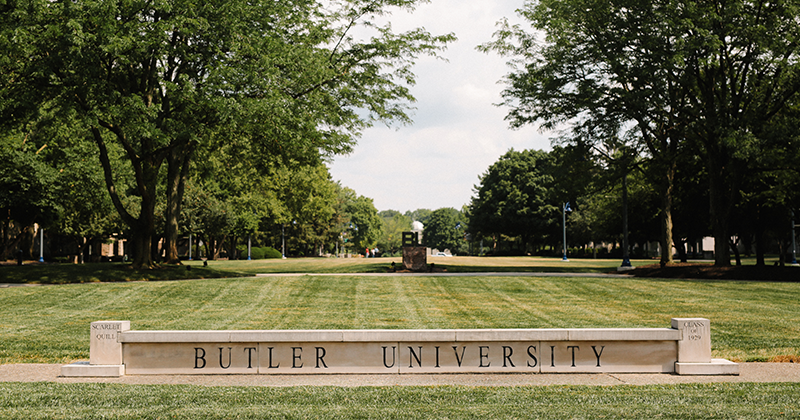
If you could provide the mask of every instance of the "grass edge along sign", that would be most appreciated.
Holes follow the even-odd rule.
[[[701,318],[673,318],[671,328],[593,329],[484,329],[420,330],[246,330],[224,331],[130,331],[130,321],[100,321],[91,323],[90,360],[62,366],[62,377],[85,377],[134,375],[285,374],[383,374],[448,373],[673,373],[681,375],[739,375],[739,365],[724,359],[711,359],[710,320]]]

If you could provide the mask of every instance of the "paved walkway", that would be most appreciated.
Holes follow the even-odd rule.
[[[428,386],[451,385],[474,386],[535,386],[558,385],[585,385],[598,386],[709,383],[774,382],[791,382],[800,383],[800,364],[790,363],[742,363],[740,376],[680,376],[668,374],[482,374],[348,375],[195,375],[126,376],[119,378],[59,378],[61,365],[53,364],[20,364],[0,365],[0,382],[106,383],[129,384],[177,384],[211,386],[270,386],[274,387],[297,386],[338,386],[345,387],[368,386]]]
[[[621,274],[591,273],[527,272],[448,272],[418,273],[404,272],[402,273],[278,273],[256,274],[256,277],[289,277],[312,276],[358,276],[381,277],[570,277],[613,278],[631,278],[631,275]]]

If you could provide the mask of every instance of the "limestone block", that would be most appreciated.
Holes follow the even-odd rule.
[[[401,374],[440,373],[539,373],[541,356],[539,342],[492,342],[421,342],[399,343],[397,351],[397,366]]]
[[[258,331],[234,331],[231,336],[231,341],[236,342],[304,342],[308,341],[333,342],[342,342],[344,331],[340,330],[260,330]]]
[[[710,363],[688,363],[676,362],[675,367],[675,373],[682,375],[733,375],[738,376],[740,373],[740,365],[725,359],[712,359]]]
[[[343,333],[343,341],[348,342],[392,342],[396,343],[400,341],[424,341],[428,342],[441,341],[456,341],[456,330],[345,330]]]
[[[388,373],[395,374],[399,371],[396,357],[398,342],[382,342],[315,343],[302,342],[304,343],[261,343],[259,350],[259,374],[384,374]]]
[[[569,330],[563,329],[465,329],[463,330],[456,330],[456,341],[480,341],[484,342],[495,341],[521,341],[525,342],[542,341],[565,341],[569,339]]]
[[[178,374],[254,374],[258,373],[258,344],[250,343],[188,343],[126,343],[124,347],[124,355],[126,374],[133,375]]]
[[[681,332],[680,338],[678,344],[678,362],[685,363],[711,363],[711,355],[710,320],[702,318],[673,318],[671,322],[673,328]]]
[[[122,352],[122,345],[118,340],[119,334],[130,329],[130,321],[97,321],[90,324],[90,365],[123,365]]]
[[[677,352],[677,343],[673,341],[564,341],[560,342],[541,342],[541,373],[673,373]]]
[[[124,365],[92,365],[88,362],[78,362],[62,366],[61,373],[61,377],[118,377],[123,376],[125,372]]]
[[[673,329],[664,328],[660,329],[654,328],[606,328],[604,329],[574,329],[568,330],[569,334],[568,340],[573,341],[670,341],[668,340],[676,341],[680,339],[680,332]]]
[[[128,331],[120,334],[120,342],[125,343],[151,343],[155,342],[168,343],[218,342],[230,342],[232,331],[219,330],[213,331],[205,331],[201,330],[191,331],[180,330],[170,331],[164,331],[152,330],[150,331]]]

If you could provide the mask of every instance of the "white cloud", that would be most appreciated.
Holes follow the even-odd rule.
[[[479,176],[508,149],[550,149],[548,135],[539,133],[534,126],[515,131],[510,130],[504,118],[508,110],[492,105],[501,101],[502,86],[497,83],[508,71],[503,57],[479,53],[474,47],[492,39],[495,23],[504,17],[513,18],[515,9],[522,6],[522,1],[450,0],[435,0],[421,6],[412,14],[397,12],[390,19],[396,32],[422,26],[434,34],[455,33],[459,41],[450,45],[443,54],[450,62],[427,58],[420,59],[414,69],[418,82],[411,90],[417,100],[414,126],[396,128],[377,126],[366,131],[351,155],[337,157],[331,165],[332,176],[361,195],[372,197],[378,210],[393,209],[403,211],[421,208],[460,207],[470,201],[473,186],[479,182]]]

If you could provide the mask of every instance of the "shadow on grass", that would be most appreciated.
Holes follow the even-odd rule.
[[[120,263],[96,263],[83,265],[63,264],[34,264],[19,266],[0,266],[0,283],[20,284],[24,283],[39,284],[57,284],[103,282],[154,281],[167,280],[198,279],[232,277],[246,277],[252,275],[229,270],[222,270],[194,265],[190,266],[162,266],[149,270],[134,270],[130,264]]]
[[[559,266],[555,265],[551,266],[488,266],[466,265],[453,265],[442,263],[434,262],[436,268],[440,268],[450,272],[514,272],[553,273],[616,273],[615,268],[605,267],[575,266]]]
[[[657,264],[637,268],[628,273],[637,277],[708,280],[730,280],[784,282],[800,282],[800,267],[784,266],[757,266],[753,265],[741,266],[717,267],[707,264],[685,263],[676,263],[661,267]]]

